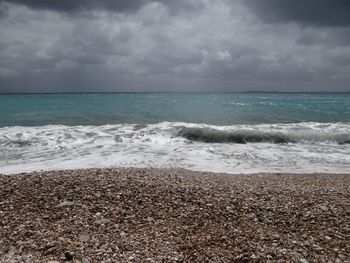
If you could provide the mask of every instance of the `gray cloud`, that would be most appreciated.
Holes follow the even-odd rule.
[[[26,6],[30,8],[39,9],[44,9],[57,11],[62,12],[71,12],[84,11],[94,9],[104,9],[118,11],[128,11],[135,10],[139,8],[147,2],[147,0],[132,0],[128,1],[120,0],[62,0],[53,0],[49,1],[43,0],[3,0],[4,2],[11,3],[21,4]]]
[[[0,0],[4,3],[11,3],[24,5],[30,8],[37,9],[41,9],[69,13],[85,12],[95,10],[103,10],[122,13],[125,12],[134,12],[138,10],[142,7],[150,3],[155,2],[160,3],[168,7],[172,13],[176,13],[182,10],[193,10],[200,7],[200,2],[192,0],[189,1],[185,0],[179,0],[175,1],[171,0],[52,0],[48,1],[44,0]]]
[[[350,27],[325,28],[321,30],[317,30],[310,28],[305,28],[298,38],[297,43],[301,45],[318,45],[339,46],[350,46]]]
[[[304,25],[321,26],[350,26],[350,1],[346,0],[305,0],[301,1],[289,0],[242,0],[242,2],[256,14],[260,18],[264,21],[273,23],[278,22],[296,22]]]
[[[3,17],[7,16],[9,11],[9,10],[8,6],[4,3],[0,2],[0,19]]]
[[[256,16],[252,8],[242,4],[242,0],[222,1],[211,0],[155,1],[123,2],[114,1],[115,7],[108,6],[109,1],[90,1],[84,0],[56,2],[62,6],[54,6],[55,1],[24,1],[19,4],[19,0],[15,3],[6,2],[6,14],[0,21],[0,92],[121,91],[235,91],[258,90],[283,91],[350,91],[350,45],[349,40],[350,26],[335,27],[327,26],[300,26],[301,22],[295,23],[262,23]],[[87,16],[81,15],[84,11],[89,11]]]

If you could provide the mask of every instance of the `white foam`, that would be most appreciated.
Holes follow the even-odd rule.
[[[40,170],[127,166],[140,167],[181,167],[196,170],[235,173],[276,172],[317,172],[350,173],[350,144],[338,144],[339,138],[344,141],[350,137],[350,123],[334,123],[330,124],[318,123],[274,124],[222,126],[216,126],[200,124],[176,123],[165,122],[144,127],[133,125],[75,126],[53,125],[34,127],[10,127],[0,128],[0,173],[7,174]],[[191,141],[178,135],[183,127],[214,130],[226,132],[249,131],[267,133],[280,133],[293,139],[297,143],[277,144],[267,142],[242,144],[234,143],[207,143],[200,141]]]

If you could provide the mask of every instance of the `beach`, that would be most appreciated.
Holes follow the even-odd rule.
[[[269,0],[186,0],[117,0],[0,0],[0,263],[165,263],[169,262],[200,263],[286,262],[303,263],[350,263],[350,0],[317,1]]]
[[[350,262],[350,174],[275,174],[261,173],[246,175],[218,174],[206,172],[196,172],[183,169],[127,168],[105,169],[87,169],[35,172],[12,175],[0,175],[0,262],[151,262],[331,262]]]

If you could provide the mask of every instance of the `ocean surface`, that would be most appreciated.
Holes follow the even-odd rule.
[[[180,167],[196,170],[236,173],[275,172],[323,172],[350,173],[350,94],[284,94],[262,93],[103,93],[99,94],[46,94],[0,95],[0,173],[13,173],[42,170],[99,167]]]

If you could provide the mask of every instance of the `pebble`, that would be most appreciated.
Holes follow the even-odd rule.
[[[68,262],[69,261],[73,260],[74,256],[74,253],[68,251],[64,253],[65,258]]]
[[[327,212],[329,210],[327,206],[325,205],[319,205],[319,207],[322,211]]]
[[[270,237],[274,240],[279,240],[280,238],[280,236],[278,235],[273,235]]]
[[[0,223],[1,227],[0,254],[0,262],[48,262],[55,263],[55,257],[61,254],[62,262],[86,263],[93,262],[176,262],[230,262],[240,255],[236,260],[257,262],[260,258],[272,262],[307,262],[307,258],[312,258],[312,262],[335,262],[350,258],[350,252],[344,248],[348,245],[347,232],[347,217],[350,205],[347,194],[350,184],[349,176],[328,174],[290,175],[286,174],[274,175],[269,174],[232,176],[173,169],[126,169],[99,169],[41,172],[28,174],[5,176],[0,175]],[[57,208],[74,206],[74,210]],[[322,211],[332,211],[331,217]],[[79,200],[79,205],[73,202],[67,200]],[[46,247],[46,255],[42,250]]]
[[[73,206],[74,204],[74,202],[66,201],[64,201],[60,203],[55,207],[61,208],[62,207]]]
[[[84,242],[88,242],[90,239],[90,235],[87,233],[83,233],[79,235],[79,237],[80,241]]]

